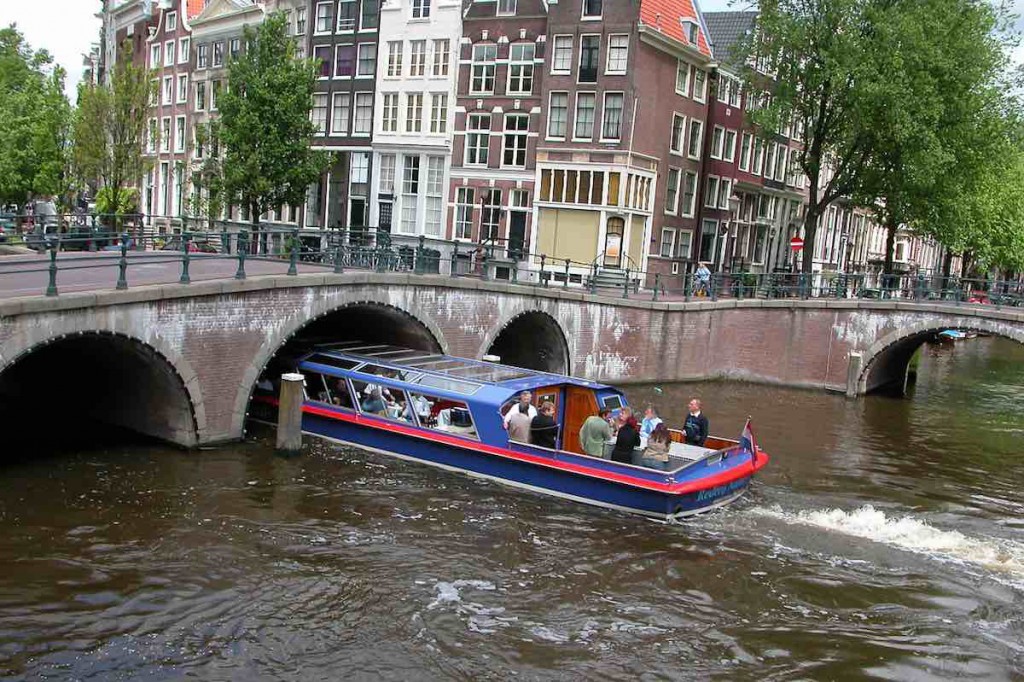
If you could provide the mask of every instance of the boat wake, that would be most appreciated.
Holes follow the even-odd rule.
[[[777,506],[750,509],[752,514],[781,520],[788,524],[812,526],[881,543],[941,560],[970,564],[998,573],[1018,587],[1024,586],[1024,543],[1006,539],[970,537],[958,531],[940,529],[912,516],[890,516],[868,504],[853,511],[845,511],[837,508],[788,512]]]

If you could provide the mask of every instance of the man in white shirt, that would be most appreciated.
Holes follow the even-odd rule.
[[[537,410],[531,403],[532,395],[530,391],[524,391],[519,394],[519,402],[511,407],[505,414],[503,420],[503,427],[507,430],[511,419],[514,413],[520,411],[520,405],[524,405],[528,408],[526,413],[531,419],[537,415]]]

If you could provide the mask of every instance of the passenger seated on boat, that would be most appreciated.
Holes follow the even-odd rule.
[[[369,396],[364,399],[361,406],[363,411],[381,416],[387,416],[386,405],[381,396],[381,392],[379,387],[374,387],[377,389],[370,392]]]
[[[508,437],[510,441],[515,441],[523,443],[530,443],[531,424],[534,419],[530,416],[529,409],[532,406],[521,403],[518,403],[509,410],[510,417],[507,422]]]
[[[556,449],[556,444],[558,432],[558,426],[554,419],[555,407],[553,403],[549,401],[545,401],[541,406],[538,414],[532,420],[530,426],[530,443],[542,447],[552,449]]]
[[[620,410],[618,418],[619,426],[616,436],[616,442],[611,454],[611,459],[617,462],[631,464],[633,459],[633,450],[640,445],[639,426],[629,407],[624,407]]]
[[[337,406],[349,409],[354,409],[347,385],[343,379],[338,379],[335,383],[333,392],[332,403]]]
[[[662,470],[667,470],[669,462],[669,451],[671,443],[671,437],[667,428],[663,423],[659,423],[654,429],[647,440],[647,446],[643,452],[643,456],[641,461],[642,465],[650,468]]]
[[[649,404],[645,410],[644,417],[641,423],[640,434],[641,438],[649,438],[651,434],[658,425],[662,423],[657,411],[658,410]]]

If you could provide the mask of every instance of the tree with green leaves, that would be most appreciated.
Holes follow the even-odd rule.
[[[871,151],[855,190],[859,203],[872,207],[888,234],[883,272],[892,272],[895,237],[901,227],[936,237],[948,245],[955,244],[948,233],[960,229],[947,213],[969,193],[977,192],[986,177],[999,170],[1010,152],[1006,84],[1000,81],[1008,62],[1005,47],[997,30],[1002,20],[1001,10],[984,0],[905,0],[897,4],[878,0],[866,3],[865,17],[872,27],[865,40],[876,45],[861,70],[870,86],[864,90],[856,119],[857,135]]]
[[[84,183],[96,183],[103,193],[105,206],[111,213],[122,214],[135,194],[134,186],[149,168],[149,161],[144,155],[143,145],[148,121],[147,114],[153,86],[145,69],[132,64],[130,43],[120,50],[109,85],[88,85],[81,88],[77,113],[74,124],[74,160],[77,173]]]
[[[779,131],[790,121],[795,122],[801,148],[796,160],[809,181],[809,200],[803,217],[804,239],[802,272],[811,272],[819,218],[836,199],[853,195],[871,151],[859,134],[856,118],[861,107],[864,89],[871,85],[862,66],[868,62],[873,43],[863,35],[865,0],[762,0],[756,29],[746,50],[750,57],[745,79],[749,97],[763,91],[769,95],[751,115],[755,125],[769,132]]]
[[[246,50],[228,65],[228,88],[217,99],[220,116],[220,140],[224,149],[223,177],[227,195],[238,199],[249,211],[254,235],[259,231],[260,217],[267,209],[283,204],[300,205],[310,184],[317,180],[328,164],[328,156],[311,148],[315,128],[310,119],[317,68],[314,60],[301,60],[296,57],[293,39],[288,34],[286,17],[281,13],[273,13],[255,30],[246,28],[244,39]]]
[[[189,204],[192,214],[206,218],[208,231],[213,231],[213,220],[220,215],[228,204],[224,178],[223,162],[220,152],[220,124],[218,120],[203,124],[198,124],[195,129],[195,145],[202,149],[202,162],[192,168],[192,184],[193,192]]]
[[[68,137],[71,109],[64,92],[64,70],[52,64],[51,56],[44,50],[33,51],[16,28],[12,26],[0,30],[0,122],[0,195],[0,203],[24,204],[33,196],[54,196],[65,208],[71,200],[68,179]]]

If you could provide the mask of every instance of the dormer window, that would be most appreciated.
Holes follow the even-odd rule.
[[[166,15],[165,32],[172,32],[176,30],[177,26],[177,12],[170,12]]]
[[[695,22],[688,20],[683,20],[683,26],[684,32],[689,43],[696,45],[698,41],[699,33],[699,26]]]

